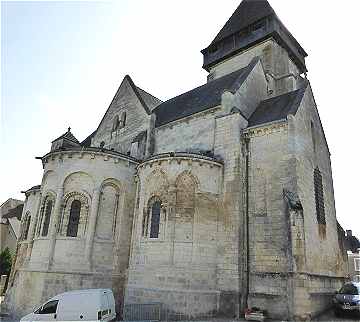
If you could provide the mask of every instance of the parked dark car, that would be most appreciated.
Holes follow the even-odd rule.
[[[336,294],[333,299],[334,311],[336,316],[340,316],[344,313],[351,313],[356,314],[360,316],[360,283],[351,282],[345,284]]]

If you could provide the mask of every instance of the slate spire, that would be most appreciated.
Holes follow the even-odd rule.
[[[297,66],[301,73],[307,71],[305,63],[306,52],[282,23],[267,0],[243,0],[207,48],[201,51],[204,56],[204,61],[203,68],[208,71],[215,65],[247,49],[255,46],[268,39],[272,38],[282,47],[286,49],[290,57]]]
[[[229,19],[214,39],[211,44],[215,44],[230,36],[239,31],[264,18],[269,16],[276,15],[275,12],[267,0],[243,0]]]

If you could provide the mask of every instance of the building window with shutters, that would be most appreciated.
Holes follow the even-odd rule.
[[[81,202],[78,200],[74,200],[71,204],[69,219],[66,236],[71,237],[77,237],[79,223],[80,217],[81,206]]]
[[[316,212],[317,220],[318,224],[325,225],[326,225],[325,210],[324,201],[323,186],[322,175],[318,167],[314,171],[314,186],[315,200]]]

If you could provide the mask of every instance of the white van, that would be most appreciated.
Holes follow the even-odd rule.
[[[114,296],[110,289],[90,289],[88,290],[81,290],[66,292],[55,296],[42,305],[33,312],[23,317],[20,321],[24,322],[41,321],[112,321],[116,317]]]

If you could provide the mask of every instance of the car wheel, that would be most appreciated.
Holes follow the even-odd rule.
[[[341,312],[337,310],[334,310],[334,315],[337,317],[341,317]]]

